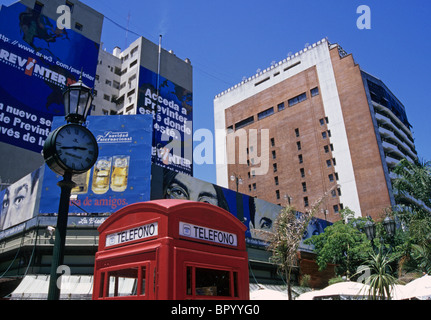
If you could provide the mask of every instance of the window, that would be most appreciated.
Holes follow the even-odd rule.
[[[304,178],[305,176],[305,172],[304,168],[301,168],[300,171],[301,177]]]
[[[274,176],[274,182],[277,187],[279,184],[279,179],[277,175],[275,178]]]
[[[253,190],[252,189],[252,186],[251,185],[247,186],[249,187],[249,191]]]
[[[300,135],[299,128],[296,128],[295,131],[296,138],[297,137],[301,136]]]
[[[133,66],[137,65],[138,60],[136,60],[132,62],[129,67],[130,68],[135,67]]]
[[[339,206],[338,205],[334,205],[333,207],[334,211],[334,213],[339,213]]]
[[[332,160],[333,162],[334,167],[336,164],[336,159],[334,157]]]
[[[332,161],[330,160],[326,160],[327,167],[330,168],[332,165]]]
[[[235,130],[237,130],[250,124],[254,122],[254,117],[252,116],[246,119],[242,120],[235,124]]]
[[[268,109],[259,113],[258,114],[258,120],[261,120],[273,114],[274,114],[274,108],[272,107]]]
[[[34,11],[38,13],[41,13],[44,6],[45,5],[39,2],[37,0],[34,6]]]
[[[273,138],[270,139],[271,145],[273,148],[275,145],[275,139]]]
[[[330,182],[333,182],[334,180],[334,175],[333,174],[329,174],[328,177]]]
[[[330,144],[330,147],[331,151],[335,151],[334,150],[333,144]]]
[[[186,291],[186,295],[207,296],[216,296],[229,297],[231,296],[238,297],[238,273],[225,270],[220,270],[190,266],[188,266],[186,270],[186,282],[187,280]],[[194,280],[194,288],[193,285],[193,278]]]
[[[307,192],[307,187],[306,182],[303,182],[302,184],[303,192]]]
[[[288,106],[291,107],[301,102],[306,100],[307,98],[306,93],[302,93],[304,94],[301,94],[293,98],[288,100]]]
[[[273,172],[277,172],[277,165],[275,162],[273,165]]]
[[[276,199],[280,199],[280,191],[278,190],[276,190]]]
[[[319,94],[319,90],[318,87],[314,87],[316,88],[311,89],[311,96],[313,97]]]
[[[105,82],[106,85],[112,86],[112,84],[111,80],[108,80],[108,78]]]
[[[253,190],[256,190],[257,188],[257,187],[256,183],[253,183]]]
[[[297,149],[300,150],[301,150],[301,143],[299,140],[297,143]]]
[[[306,207],[310,206],[309,205],[308,197],[305,197],[303,198],[304,202],[304,206]]]
[[[299,162],[301,165],[303,162],[303,155],[302,154],[298,156]]]
[[[329,146],[325,145],[327,146],[324,146],[324,149],[325,153],[329,153]]]
[[[74,4],[72,2],[68,1],[66,1],[66,7],[67,5],[70,9],[71,14],[73,12]]]
[[[327,139],[327,132],[322,132],[322,137],[323,139]]]
[[[278,104],[277,109],[278,107],[278,111],[281,111],[285,109],[285,105],[283,101],[282,103]]]
[[[336,190],[332,190],[331,193],[332,197],[335,198],[336,196]]]
[[[134,267],[126,269],[118,270],[108,272],[107,293],[109,297],[121,297],[128,296],[145,295],[146,273],[146,267]],[[103,296],[104,292],[101,289],[101,295]],[[139,277],[139,272],[141,274]]]
[[[111,100],[110,96],[105,94],[104,95],[104,100],[109,101]]]
[[[131,50],[130,55],[132,56],[138,51],[139,47],[140,46],[137,46]]]
[[[335,179],[338,181],[339,180],[338,173],[335,173]]]
[[[324,119],[322,117],[319,121],[321,126],[323,126],[325,123]]]
[[[77,22],[75,24],[75,29],[76,29],[80,31],[84,30],[83,29],[83,25]]]
[[[338,196],[341,196],[342,195],[341,190],[340,188],[337,188]]]
[[[272,158],[275,159],[276,159],[276,151],[273,150],[272,153]]]

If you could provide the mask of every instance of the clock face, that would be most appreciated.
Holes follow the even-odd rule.
[[[94,164],[98,156],[98,145],[92,133],[83,126],[75,124],[68,124],[58,129],[54,132],[47,151],[50,157],[48,164],[55,171],[62,174],[63,171],[68,171],[72,173],[82,173],[88,171]]]

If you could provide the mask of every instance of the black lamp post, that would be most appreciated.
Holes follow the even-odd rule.
[[[365,226],[364,227],[367,238],[371,241],[373,241],[376,235],[376,228],[374,223],[370,220],[368,220],[365,224]]]
[[[383,224],[383,225],[385,229],[389,236],[391,236],[391,237],[395,235],[395,231],[396,225],[395,221],[388,216],[384,219]]]
[[[45,161],[50,168],[57,173],[63,176],[63,180],[57,184],[61,189],[61,194],[58,212],[57,225],[55,229],[55,240],[53,252],[48,296],[48,300],[59,300],[60,296],[60,287],[58,271],[58,267],[62,265],[64,260],[64,255],[71,190],[76,185],[72,180],[72,175],[88,171],[93,166],[98,154],[97,142],[89,130],[80,125],[85,122],[87,116],[93,99],[90,88],[83,84],[81,77],[78,82],[67,87],[63,93],[65,110],[65,117],[68,124],[57,129],[50,134],[45,143],[43,152]],[[80,159],[89,159],[89,161],[84,161],[81,167],[77,168],[73,162]],[[62,137],[68,134],[67,139],[61,140],[60,136]],[[85,147],[82,146],[84,137],[86,141]]]
[[[376,235],[376,227],[374,223],[371,219],[366,222],[364,227],[367,238],[371,241],[372,241],[373,248],[375,248],[373,240],[375,239]],[[382,223],[387,234],[392,238],[395,234],[395,230],[396,226],[395,221],[388,216],[387,216]],[[383,238],[381,238],[381,243],[383,243]]]
[[[243,181],[241,177],[236,175],[237,174],[232,174],[234,175],[231,175],[230,179],[232,180],[230,181],[235,181],[236,183],[236,191],[237,193],[239,189],[239,185],[243,183]]]

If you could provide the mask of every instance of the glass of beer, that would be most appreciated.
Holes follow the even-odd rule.
[[[128,176],[129,166],[130,156],[119,155],[113,157],[113,166],[111,180],[111,190],[117,192],[122,192],[126,190],[128,182]]]
[[[77,175],[72,178],[72,181],[76,183],[76,186],[71,190],[71,194],[85,194],[88,192],[88,188],[90,172],[91,170],[87,171],[87,172],[80,174]]]
[[[93,177],[92,182],[92,191],[96,194],[102,194],[106,193],[109,189],[110,176],[111,172],[111,168],[112,158],[110,157],[99,157],[94,167]]]

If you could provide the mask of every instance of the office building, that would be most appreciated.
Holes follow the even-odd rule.
[[[318,212],[319,217],[333,221],[340,220],[340,211],[347,207],[355,212],[356,216],[370,216],[375,219],[380,218],[386,208],[396,205],[391,180],[395,177],[392,171],[395,165],[403,158],[413,161],[417,158],[413,137],[404,106],[381,80],[362,70],[351,54],[347,54],[339,44],[332,44],[326,38],[279,62],[219,94],[214,99],[215,130],[226,134],[216,134],[217,184],[235,190],[237,181],[243,182],[238,184],[239,191],[278,204],[290,203],[300,211],[307,210],[326,193],[328,193]]]

